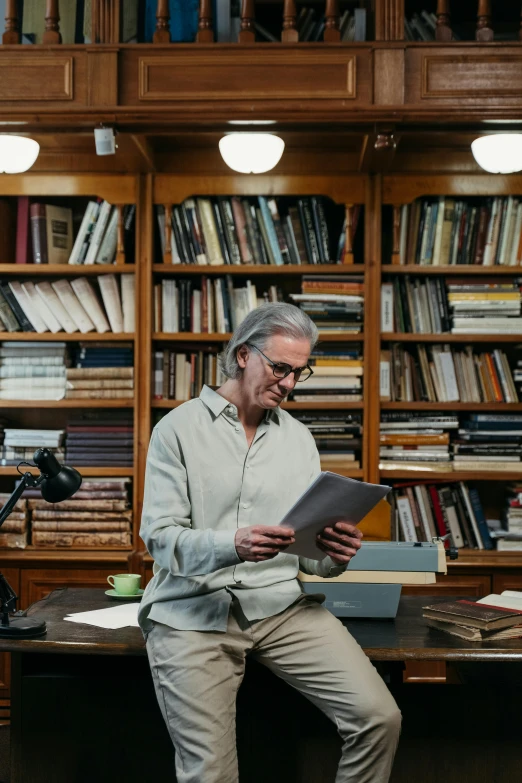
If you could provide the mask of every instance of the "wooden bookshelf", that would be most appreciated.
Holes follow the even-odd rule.
[[[522,267],[518,266],[506,266],[500,265],[490,266],[465,264],[453,265],[432,265],[410,264],[406,265],[392,264],[382,264],[382,275],[392,274],[417,276],[435,276],[439,275],[448,276],[466,277],[485,276],[491,275],[498,276],[518,276],[522,275]]]
[[[94,264],[90,265],[76,264],[42,264],[32,263],[26,264],[4,263],[0,263],[0,277],[6,275],[36,277],[45,276],[74,277],[93,276],[107,274],[132,273],[136,272],[136,264]]]
[[[46,342],[50,341],[57,342],[111,342],[115,341],[122,342],[134,341],[135,337],[134,333],[120,333],[106,332],[102,334],[95,332],[82,333],[80,332],[71,333],[59,332],[55,333],[47,332],[42,333],[32,332],[0,332],[0,340],[8,341],[41,342]]]
[[[47,409],[77,409],[133,408],[135,404],[134,399],[78,399],[64,399],[55,401],[49,400],[0,400],[0,409],[32,408]]]
[[[258,275],[266,275],[276,278],[280,276],[336,274],[337,275],[364,275],[365,268],[364,264],[317,264],[286,265],[282,266],[257,264],[225,265],[211,265],[199,266],[183,264],[154,264],[152,270],[163,275],[174,275],[178,276],[195,275],[247,275],[251,276]]]
[[[471,343],[475,342],[486,343],[520,343],[522,340],[522,334],[461,334],[439,333],[432,334],[420,333],[392,333],[384,332],[381,336],[383,342],[416,342],[439,343]]]
[[[401,410],[424,411],[472,411],[517,413],[522,412],[522,403],[470,402],[389,402],[383,401],[381,404],[381,410]]]

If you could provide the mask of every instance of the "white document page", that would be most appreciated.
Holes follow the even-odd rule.
[[[378,502],[390,492],[391,487],[366,483],[345,477],[325,470],[320,474],[312,485],[301,496],[278,524],[283,527],[292,528],[296,534],[296,541],[284,551],[314,559],[321,559],[326,555],[316,545],[316,535],[326,526],[330,526],[339,521],[344,521],[357,526]]]
[[[110,629],[116,629],[131,626],[138,627],[137,615],[138,615],[139,602],[133,602],[104,609],[82,612],[70,614],[63,619],[67,621],[92,625],[98,627]]]

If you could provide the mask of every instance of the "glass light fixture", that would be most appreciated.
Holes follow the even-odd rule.
[[[471,144],[472,153],[479,166],[490,173],[499,173],[503,174],[517,172],[522,170],[522,133],[503,133],[501,134],[493,134],[477,138]]]
[[[281,158],[285,145],[284,141],[280,137],[266,133],[230,133],[221,138],[219,142],[219,148],[223,159],[230,168],[241,173],[262,173],[273,169]]]
[[[35,140],[30,138],[6,134],[0,134],[0,173],[6,173],[11,174],[24,172],[31,168],[35,162],[39,154],[40,146]]]

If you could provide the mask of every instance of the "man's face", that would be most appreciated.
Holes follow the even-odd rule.
[[[238,353],[238,361],[244,369],[243,380],[244,388],[252,403],[264,409],[276,408],[294,388],[296,383],[293,373],[284,378],[275,378],[272,367],[260,353],[254,349],[243,346]],[[282,335],[274,335],[267,342],[262,351],[272,362],[288,364],[293,368],[304,367],[308,364],[310,353],[310,343],[306,338],[298,339]]]

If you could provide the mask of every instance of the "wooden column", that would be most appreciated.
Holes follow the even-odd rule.
[[[333,42],[340,41],[339,18],[339,0],[326,0],[325,21],[325,28],[323,37],[325,42]]]
[[[117,231],[117,243],[115,261],[116,265],[125,264],[124,234],[124,219],[123,215],[124,209],[123,205],[119,204],[116,207],[118,216]]]
[[[486,42],[493,41],[494,37],[494,33],[491,24],[491,0],[478,0],[478,10],[476,34],[476,41]]]
[[[297,15],[296,3],[295,0],[284,0],[283,16],[282,41],[290,43],[298,42],[299,38],[298,31],[296,27]]]
[[[62,40],[59,28],[59,4],[58,0],[46,0],[45,27],[45,31],[43,35],[43,44],[61,44]]]
[[[392,259],[391,257],[392,264],[400,264],[400,241],[401,219],[401,205],[393,205],[393,230]]]
[[[345,241],[344,252],[342,262],[344,264],[354,264],[353,245],[353,228],[354,206],[353,204],[345,204],[346,214]]]
[[[200,0],[199,11],[199,16],[198,31],[196,41],[199,43],[212,43],[214,40],[214,36],[212,20],[212,0]]]
[[[444,42],[452,40],[452,31],[450,23],[450,0],[438,0],[436,13],[437,19],[437,24],[435,34],[436,41],[442,41]]]
[[[5,31],[2,37],[2,44],[20,44],[20,31],[17,6],[17,0],[7,0],[6,4],[5,27]]]
[[[241,23],[239,35],[239,43],[253,43],[255,39],[254,21],[255,17],[254,4],[254,0],[242,0],[241,9]]]
[[[153,43],[156,44],[170,43],[170,17],[168,0],[158,0],[156,15],[156,29],[153,35]]]

